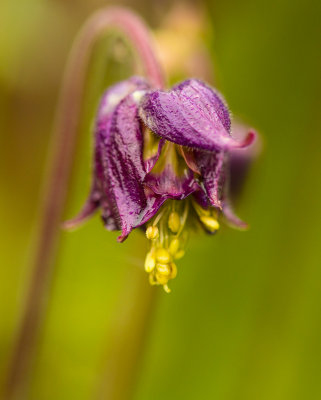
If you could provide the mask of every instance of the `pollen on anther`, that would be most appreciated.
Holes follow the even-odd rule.
[[[217,220],[211,217],[205,216],[201,216],[200,219],[203,224],[207,230],[208,228],[208,230],[213,233],[219,229],[219,224]]]
[[[156,257],[157,261],[161,263],[166,264],[170,261],[170,256],[169,252],[165,249],[163,248],[159,248],[156,252]]]
[[[170,229],[173,233],[177,233],[179,231],[180,227],[180,218],[178,214],[179,213],[173,212],[169,215],[168,224],[168,225]]]
[[[157,227],[158,226],[149,226],[146,231],[146,235],[147,239],[154,240],[158,238],[159,236],[159,231]]]
[[[156,264],[156,260],[152,252],[150,252],[146,255],[145,264],[145,270],[148,274],[149,273],[154,269]]]
[[[177,252],[179,248],[180,244],[179,239],[175,238],[171,241],[169,248],[169,251],[171,255],[175,255]]]

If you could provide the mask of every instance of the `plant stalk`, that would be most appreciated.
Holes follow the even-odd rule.
[[[68,192],[77,138],[86,78],[94,46],[98,39],[111,30],[117,30],[125,37],[134,50],[144,70],[144,74],[155,88],[163,87],[164,83],[162,72],[154,54],[153,48],[149,33],[141,19],[129,10],[115,7],[102,9],[96,12],[85,24],[75,41],[67,64],[57,109],[56,121],[54,129],[51,158],[41,202],[41,209],[35,247],[30,267],[31,277],[28,286],[21,319],[17,331],[4,388],[4,399],[9,400],[25,399],[32,371],[40,328],[46,312],[47,294],[50,289],[54,265],[55,254],[58,246],[60,226]]]

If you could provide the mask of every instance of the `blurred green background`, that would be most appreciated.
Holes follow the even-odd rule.
[[[143,16],[150,26],[159,30],[175,5],[199,9],[205,17],[201,27],[203,44],[208,47],[215,69],[215,83],[225,96],[232,111],[260,131],[264,142],[264,151],[252,169],[237,211],[252,227],[247,233],[224,229],[214,237],[193,237],[186,257],[178,263],[179,276],[172,284],[172,293],[167,295],[160,290],[143,356],[140,361],[134,399],[299,400],[321,398],[321,98],[321,2],[317,0],[262,0],[181,2],[175,1],[133,0],[116,3],[129,5]],[[0,6],[0,168],[1,188],[0,211],[0,379],[3,380],[28,276],[27,262],[32,244],[41,184],[62,73],[75,34],[91,12],[106,3],[100,0],[2,0]],[[130,254],[141,240],[137,231],[122,245],[116,243],[116,234],[104,231],[97,215],[77,232],[63,234],[50,293],[50,297],[28,400],[73,399],[82,400],[94,398],[102,379],[110,325],[126,276],[129,262]],[[69,217],[76,212],[87,194],[90,177],[90,134],[84,131],[78,153],[66,213]]]

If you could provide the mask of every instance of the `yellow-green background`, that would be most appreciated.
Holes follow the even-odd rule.
[[[321,2],[317,0],[274,0],[208,1],[193,4],[205,8],[210,28],[205,36],[214,62],[218,88],[223,92],[234,115],[240,115],[262,133],[265,149],[252,170],[237,211],[252,227],[247,233],[224,229],[215,237],[196,237],[190,244],[187,256],[179,264],[179,276],[172,285],[172,294],[160,293],[136,386],[134,400],[194,399],[243,400],[315,400],[321,398],[321,78]],[[62,72],[74,36],[90,12],[106,3],[101,1],[2,0],[0,6],[0,274],[0,376],[2,382],[28,275],[27,266],[45,161]],[[99,384],[111,317],[125,278],[129,254],[135,246],[139,233],[134,233],[124,245],[116,244],[116,234],[104,231],[97,216],[77,232],[63,234],[52,285],[46,319],[42,332],[29,400],[91,399]],[[89,183],[90,137],[88,132],[79,151],[67,209],[68,216],[77,210],[85,196]],[[143,15],[150,26],[158,27],[173,1],[124,1]]]

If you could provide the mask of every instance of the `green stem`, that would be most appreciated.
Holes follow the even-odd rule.
[[[127,269],[123,287],[116,304],[112,318],[108,326],[107,343],[107,347],[105,357],[103,361],[102,372],[98,382],[98,393],[94,393],[93,399],[106,400],[106,399],[115,400],[126,400],[131,399],[134,391],[142,360],[152,318],[158,291],[149,284],[144,268],[134,267]],[[135,245],[139,248],[145,248],[146,243],[139,243],[138,239],[146,241],[142,234],[140,238],[136,238]],[[141,265],[145,264],[142,256],[141,261]]]
[[[163,87],[164,83],[162,72],[155,58],[148,30],[140,19],[130,11],[122,8],[106,8],[95,13],[87,22],[77,37],[71,52],[64,77],[61,94],[58,105],[56,122],[54,130],[50,167],[47,177],[42,199],[37,239],[31,265],[31,277],[28,287],[21,319],[16,335],[5,384],[5,399],[9,400],[26,398],[26,391],[30,377],[37,347],[37,340],[46,309],[47,295],[53,270],[55,253],[57,249],[59,236],[59,229],[66,200],[76,144],[85,85],[89,65],[95,43],[105,34],[112,30],[117,30],[125,37],[135,51],[144,70],[144,74],[155,87]]]

